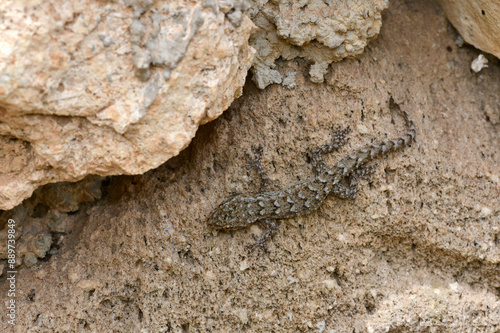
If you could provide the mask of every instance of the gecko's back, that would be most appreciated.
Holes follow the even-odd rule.
[[[330,178],[325,182],[320,181],[319,177],[312,177],[305,180],[295,183],[290,186],[279,191],[274,191],[259,193],[252,196],[244,196],[238,195],[224,202],[216,209],[212,213],[208,220],[208,225],[216,229],[236,229],[243,228],[259,220],[288,218],[307,214],[317,209],[323,202],[326,197],[330,192],[333,178]]]

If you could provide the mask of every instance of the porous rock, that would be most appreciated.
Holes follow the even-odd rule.
[[[0,132],[0,209],[10,209],[32,194],[38,186],[51,182],[79,180],[87,175],[138,174],[156,167],[179,152],[191,141],[199,125],[215,118],[239,95],[254,54],[254,49],[247,44],[254,24],[241,13],[241,1],[224,1],[223,6],[215,1],[188,2],[182,1],[125,1],[102,2],[90,0],[70,2],[60,0],[20,2],[11,0],[0,3]]]
[[[252,38],[251,43],[257,50],[256,60],[252,68],[253,80],[259,88],[263,89],[268,85],[274,83],[281,84],[283,80],[283,75],[275,69],[275,62],[280,57],[286,60],[291,60],[298,57],[314,62],[310,69],[310,81],[317,83],[323,82],[329,64],[339,61],[347,57],[351,57],[361,54],[369,41],[378,35],[382,24],[381,12],[388,7],[388,0],[376,0],[364,1],[360,0],[346,1],[335,0],[327,1],[317,0],[303,1],[281,0],[279,1],[254,1],[248,12],[253,21],[259,28]]]

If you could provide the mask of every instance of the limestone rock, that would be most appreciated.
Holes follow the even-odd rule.
[[[460,33],[466,42],[481,50],[493,54],[500,59],[500,2],[492,0],[438,0],[438,2],[448,18],[453,25]]]
[[[258,51],[254,66],[252,67],[253,79],[257,86],[262,89],[273,83],[281,84],[283,80],[283,75],[274,69],[276,59],[281,57],[287,61],[299,57],[315,62],[310,69],[310,80],[316,83],[321,83],[330,63],[361,54],[369,41],[378,35],[382,24],[381,12],[388,7],[388,0],[376,0],[364,1],[358,0],[345,2],[337,0],[325,1],[320,0],[302,1],[280,0],[282,1],[255,1],[248,14],[259,28],[252,38],[251,43]]]
[[[214,1],[187,2],[183,1],[128,1],[98,2],[90,0],[71,2],[59,0],[23,2],[8,0],[0,3],[0,129],[0,209],[10,209],[32,194],[38,186],[51,182],[80,180],[87,175],[138,174],[158,166],[188,145],[199,125],[218,117],[239,94],[255,51],[247,43],[254,24],[241,13],[241,1],[224,1],[223,6]]]

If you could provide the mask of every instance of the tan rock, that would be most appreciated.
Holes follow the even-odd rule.
[[[27,197],[39,186],[50,182],[79,180],[88,174],[139,174],[156,167],[185,148],[194,135],[199,125],[215,118],[239,95],[254,54],[247,42],[254,24],[241,13],[239,2],[224,1],[224,11],[214,2],[137,2],[130,6],[125,1],[107,2],[86,1],[70,2],[58,0],[21,2],[11,0],[0,3],[0,116],[0,209],[10,209]]]
[[[258,52],[255,63],[252,69],[254,82],[261,89],[272,83],[282,84],[288,87],[291,82],[283,80],[287,75],[276,70],[275,61],[281,57],[287,60],[291,60],[295,58],[304,58],[313,63],[309,71],[311,82],[322,83],[328,67],[331,63],[361,54],[370,40],[377,36],[382,25],[381,12],[388,7],[388,0],[356,0],[347,2],[338,0],[326,1],[319,0],[301,1],[281,0],[283,1],[255,1],[249,11],[249,15],[259,28],[253,36],[251,42]]]
[[[493,54],[500,59],[500,2],[493,0],[438,0],[438,2],[448,18],[453,25],[459,32],[466,42],[481,50]]]

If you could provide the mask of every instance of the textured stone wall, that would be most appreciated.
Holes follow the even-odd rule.
[[[447,17],[453,25],[460,33],[466,42],[485,52],[495,55],[498,58],[500,58],[500,2],[495,0],[437,0]]]
[[[107,2],[88,0],[75,2],[58,0],[21,2],[13,0],[0,2],[0,147],[0,209],[10,209],[29,196],[39,186],[50,182],[79,180],[87,175],[139,174],[156,167],[178,153],[189,144],[199,125],[216,118],[239,96],[255,52],[247,42],[254,25],[241,11],[241,1],[203,1],[197,2],[175,1],[119,1]]]
[[[321,84],[310,81],[310,62],[299,58],[289,61],[276,61],[274,69],[280,73],[295,73],[295,89],[273,83],[262,91],[251,80],[245,84],[243,94],[217,119],[199,128],[192,143],[174,158],[143,175],[87,178],[78,182],[45,185],[13,210],[0,212],[0,328],[1,332],[356,332],[464,332],[496,333],[500,331],[500,110],[500,66],[493,62],[478,73],[470,71],[470,64],[481,52],[471,47],[459,47],[455,42],[459,36],[434,1],[394,1],[384,13],[384,28],[359,57],[331,64]],[[343,200],[330,195],[318,210],[306,216],[280,220],[280,229],[268,244],[269,253],[248,253],[244,247],[266,230],[258,224],[239,231],[215,232],[206,225],[206,218],[219,203],[237,193],[254,193],[258,187],[258,179],[245,160],[245,152],[260,144],[265,148],[262,163],[271,178],[271,189],[278,189],[314,174],[307,154],[311,148],[329,141],[335,128],[350,126],[349,140],[339,151],[324,155],[328,166],[361,147],[403,134],[405,125],[399,114],[389,107],[391,98],[411,117],[417,128],[417,139],[406,148],[377,159],[370,180],[361,179],[356,200]],[[13,327],[8,323],[5,248],[7,233],[3,226],[9,218],[15,221],[17,253],[17,278],[16,303],[20,312]],[[238,22],[238,11],[225,8],[227,20]]]

